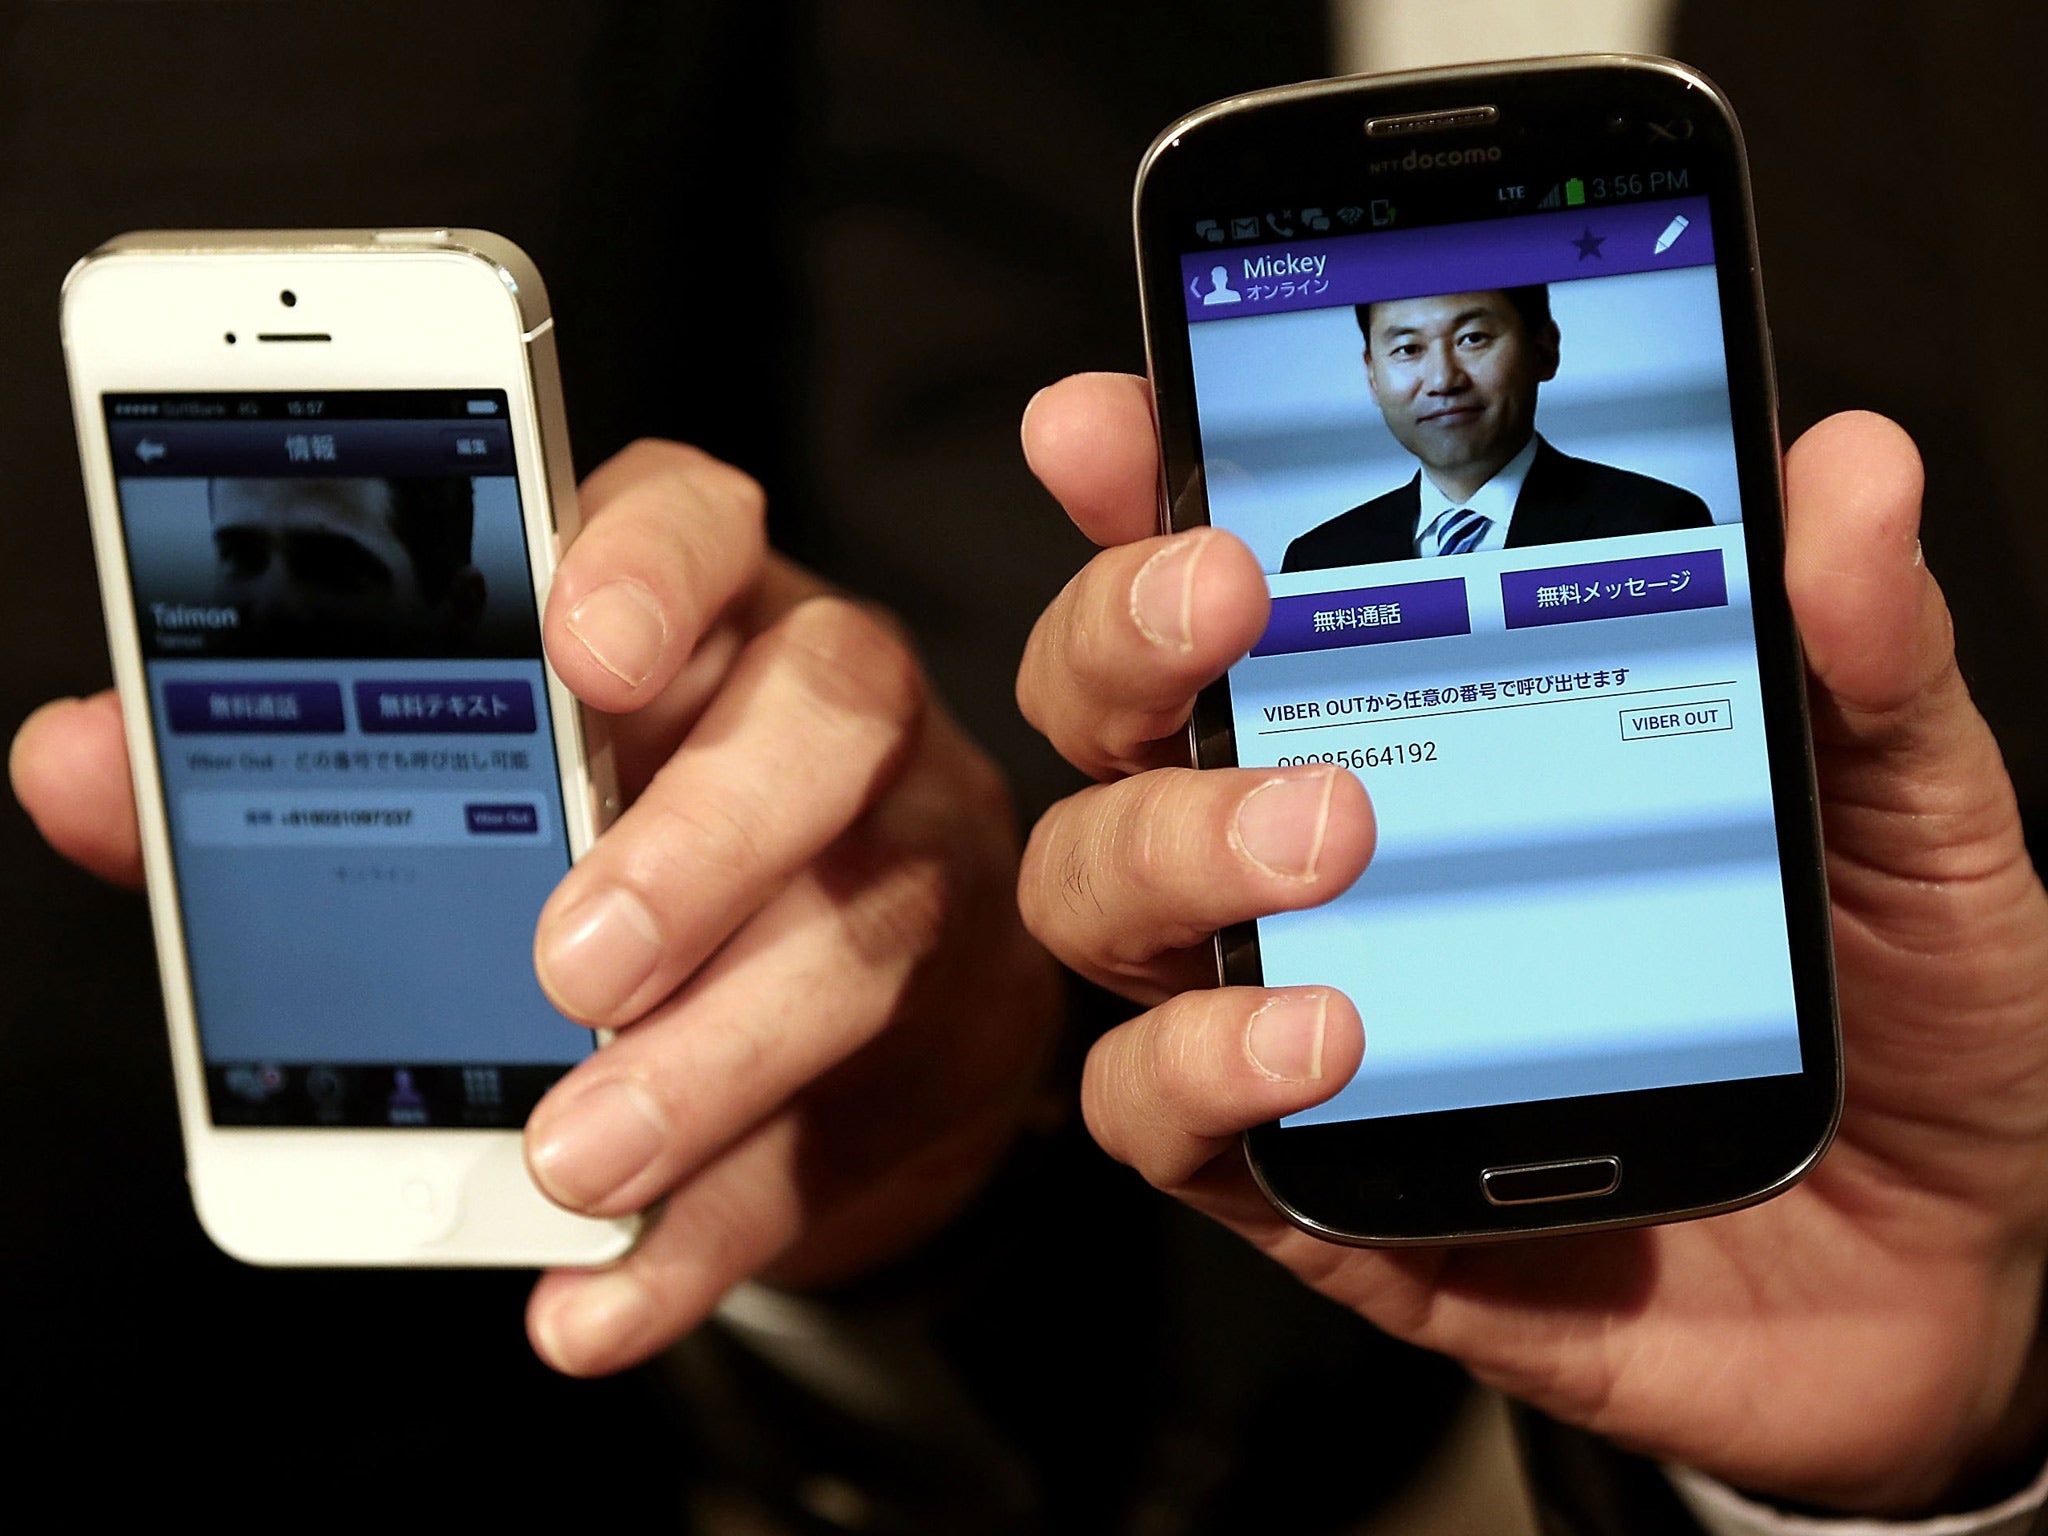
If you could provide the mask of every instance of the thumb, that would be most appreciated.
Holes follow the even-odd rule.
[[[1924,478],[1918,453],[1901,427],[1873,413],[1848,413],[1820,422],[1787,455],[1787,585],[1814,684],[1814,732],[1829,850],[1890,874],[1925,880],[1953,879],[1982,870],[1987,857],[2004,863],[2020,848],[2016,808],[1999,752],[1956,667],[1950,610],[1921,556],[1918,539]]]
[[[1918,539],[1924,478],[1918,452],[1902,428],[1874,413],[1848,413],[1824,420],[1800,438],[1787,456],[1788,547],[1786,577],[1813,675],[1837,705],[1860,714],[1883,714],[1925,703],[1928,692],[1945,688],[1953,678],[1953,638],[1946,604],[1921,558]]]

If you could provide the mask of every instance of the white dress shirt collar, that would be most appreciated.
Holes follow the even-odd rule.
[[[1533,431],[1528,444],[1469,498],[1460,502],[1451,499],[1437,486],[1426,468],[1419,473],[1419,507],[1413,535],[1417,554],[1427,556],[1436,554],[1436,537],[1424,537],[1446,511],[1468,508],[1491,520],[1483,538],[1474,546],[1474,552],[1493,552],[1504,548],[1513,514],[1524,483],[1542,440]]]

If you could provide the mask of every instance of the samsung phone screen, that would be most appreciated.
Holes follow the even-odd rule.
[[[1406,230],[1386,205],[1325,212],[1281,242],[1257,220],[1218,221],[1181,264],[1210,516],[1257,554],[1274,594],[1270,628],[1228,680],[1239,761],[1250,766],[1338,763],[1362,776],[1378,812],[1378,852],[1356,888],[1326,907],[1257,924],[1266,984],[1336,984],[1359,1004],[1368,1041],[1363,1067],[1343,1091],[1290,1126],[1798,1073],[1801,1062],[1754,638],[1710,208],[1700,196],[1592,207],[1578,182],[1552,192],[1555,211]]]
[[[593,1042],[549,1005],[535,980],[530,951],[537,912],[570,863],[505,394],[491,391],[104,397],[212,1114],[219,1125],[502,1126],[522,1124],[533,1103]]]

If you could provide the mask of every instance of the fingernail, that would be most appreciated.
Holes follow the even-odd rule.
[[[1020,444],[1027,466],[1036,475],[1036,468],[1032,461],[1029,425],[1032,416],[1050,385],[1035,392],[1025,406],[1021,416],[1019,430]]]
[[[595,1369],[629,1351],[632,1342],[651,1327],[652,1303],[643,1284],[629,1270],[617,1269],[594,1274],[581,1282],[566,1299],[536,1317],[535,1327],[541,1352],[555,1368],[572,1373]]]
[[[619,579],[596,589],[581,600],[569,613],[566,625],[600,666],[634,688],[645,682],[655,667],[667,637],[667,623],[657,598],[638,582]]]
[[[610,887],[580,902],[552,922],[541,947],[539,968],[544,989],[565,1013],[584,1019],[608,1019],[653,973],[662,955],[662,934],[652,915],[638,898],[622,887]]]
[[[1287,1081],[1312,1081],[1321,1078],[1327,995],[1319,992],[1306,994],[1283,994],[1259,1009],[1248,1022],[1246,1048],[1255,1066],[1271,1078]]]
[[[1254,788],[1240,804],[1233,826],[1234,838],[1243,854],[1272,874],[1297,881],[1313,877],[1325,837],[1336,769],[1332,768],[1313,775],[1273,779]]]
[[[1192,610],[1195,571],[1208,540],[1181,538],[1168,543],[1145,562],[1133,582],[1129,607],[1134,624],[1154,643],[1187,652],[1192,646]]]
[[[536,1181],[558,1203],[575,1210],[593,1210],[646,1169],[669,1141],[670,1130],[655,1098],[640,1084],[625,1078],[590,1089],[574,1099],[560,1112],[546,1117],[527,1159]]]

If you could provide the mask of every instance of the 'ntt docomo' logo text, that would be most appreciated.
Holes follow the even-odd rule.
[[[1411,172],[1499,162],[1503,150],[1497,145],[1488,146],[1430,152],[1412,150],[1401,159],[1375,162],[1370,169],[1377,174],[1395,171]]]

